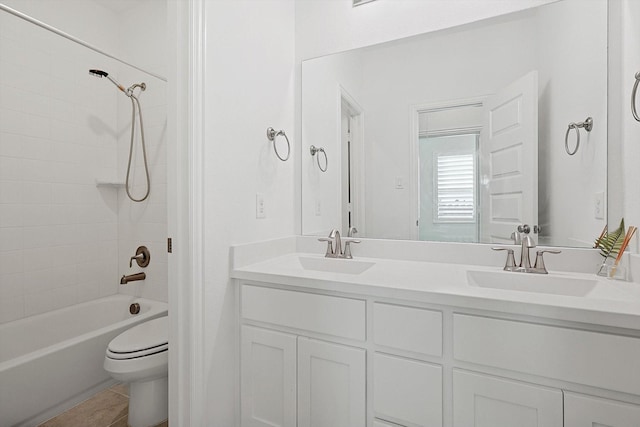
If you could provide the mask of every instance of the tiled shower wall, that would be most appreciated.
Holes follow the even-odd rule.
[[[132,282],[119,288],[121,293],[164,301],[168,301],[167,270],[167,229],[166,122],[166,98],[165,93],[166,83],[135,70],[128,70],[119,74],[127,87],[134,83],[146,82],[147,90],[137,95],[141,102],[147,157],[152,188],[146,201],[137,204],[129,200],[124,189],[119,190],[118,211],[118,224],[119,248],[118,269],[119,276],[145,271],[147,277],[145,281]],[[129,98],[121,96],[118,101],[119,130],[118,151],[118,176],[125,180],[130,143],[131,103]],[[130,184],[132,196],[139,199],[145,195],[146,183],[141,145],[139,138],[139,122],[136,126]],[[147,246],[151,254],[151,261],[148,267],[142,269],[134,262],[132,268],[129,268],[129,259],[140,245]]]
[[[151,263],[144,270],[147,276],[145,281],[133,282],[121,287],[118,292],[163,301],[168,301],[167,266],[167,180],[166,137],[167,125],[166,102],[166,82],[129,67],[120,67],[118,78],[127,87],[134,83],[145,82],[147,89],[143,92],[136,92],[141,104],[151,184],[149,198],[141,203],[134,203],[128,199],[124,190],[120,190],[118,204],[119,211],[118,222],[119,249],[118,268],[119,276],[144,271],[135,264],[129,269],[128,261],[139,245],[146,245],[151,252]],[[166,32],[166,1],[147,0],[137,2],[135,7],[120,16],[120,43],[122,56],[148,69],[166,76]],[[118,176],[125,180],[130,141],[131,101],[126,96],[118,96]],[[138,199],[145,194],[146,184],[137,124],[131,179],[133,196]],[[144,21],[139,20],[144,15]]]
[[[134,81],[146,81],[152,89],[140,95],[152,159],[152,178],[166,183],[164,147],[160,129],[166,126],[164,83],[138,75],[124,65],[10,15],[0,11],[0,323],[116,293],[120,290],[119,277],[138,243],[153,246],[166,237],[166,185],[153,188],[151,200],[133,207],[123,200],[123,187],[96,186],[96,181],[123,182],[126,169],[126,156],[123,161],[122,142],[127,139],[127,155],[130,118],[130,101],[107,80],[90,77],[87,69],[98,68],[111,72],[127,86]],[[152,249],[152,264],[147,270],[151,277],[164,278],[164,285],[127,288],[125,292],[166,300],[166,256]],[[118,243],[119,234],[134,247]]]

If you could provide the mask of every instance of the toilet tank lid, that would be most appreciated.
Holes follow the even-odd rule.
[[[146,321],[131,328],[125,331],[113,339],[108,346],[109,350],[116,353],[126,353],[135,352],[166,344],[168,341],[168,317],[164,316],[152,320]]]

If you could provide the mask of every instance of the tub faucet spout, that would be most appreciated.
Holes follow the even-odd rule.
[[[145,280],[147,275],[143,272],[142,272],[134,274],[130,275],[123,275],[120,281],[120,284],[126,284],[133,281]]]

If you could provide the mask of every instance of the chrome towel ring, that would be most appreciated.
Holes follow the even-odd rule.
[[[277,157],[282,161],[287,161],[290,155],[290,143],[286,134],[283,130],[276,131],[273,127],[269,127],[266,132],[268,140],[273,143],[273,148]],[[281,156],[276,146],[276,138],[279,136],[284,136],[287,144],[287,153],[285,157]]]
[[[588,117],[584,122],[574,123],[575,122],[569,123],[568,128],[565,135],[565,149],[567,153],[572,156],[577,152],[580,144],[580,133],[579,129],[584,128],[588,132],[592,131],[593,125],[593,121],[592,117]],[[575,129],[577,137],[576,144],[574,149],[572,152],[569,148],[568,140],[569,134],[572,129]]]
[[[322,172],[326,172],[328,167],[328,160],[327,155],[323,147],[316,147],[313,145],[311,145],[310,150],[310,152],[312,156],[316,156],[316,160],[319,168]],[[322,153],[324,156],[324,164],[325,162],[324,169],[321,165],[319,158],[320,157],[318,153]],[[318,154],[317,156],[315,155]]]
[[[640,117],[638,114],[636,107],[636,96],[640,79],[640,71],[638,71],[635,75],[635,82],[632,90],[631,99],[631,108],[633,116],[634,116],[635,120],[640,122]]]

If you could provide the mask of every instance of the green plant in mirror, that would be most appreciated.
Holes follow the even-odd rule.
[[[609,233],[606,226],[599,238],[595,242],[594,248],[600,249],[601,255],[605,258],[613,257],[619,253],[625,236],[625,231],[624,218],[622,218],[619,227],[613,232]]]

